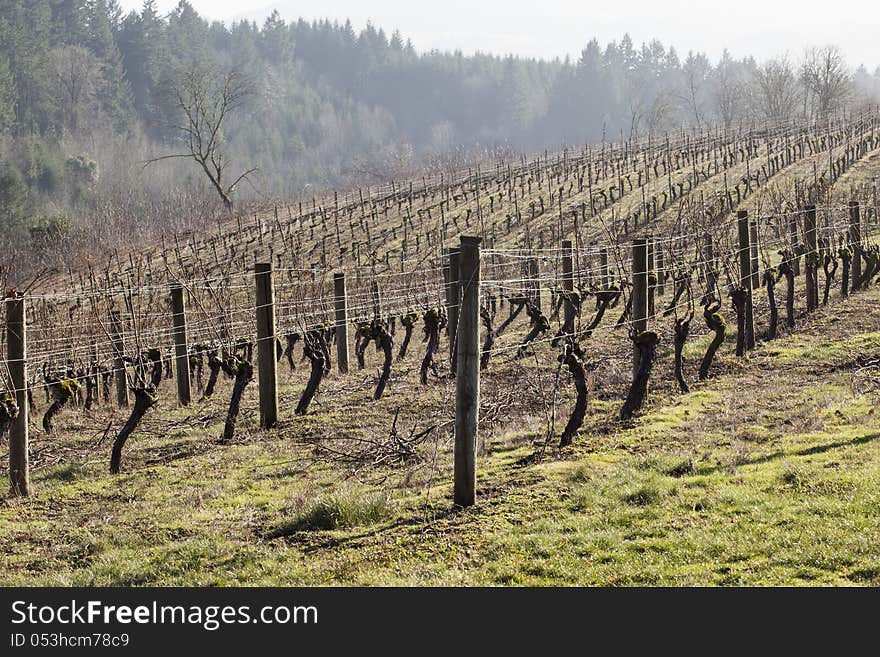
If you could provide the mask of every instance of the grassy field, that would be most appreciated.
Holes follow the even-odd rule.
[[[571,404],[570,384],[563,378],[556,415],[556,437],[543,449],[551,407],[539,391],[552,389],[553,369],[499,359],[495,376],[485,380],[482,412],[486,420],[478,463],[479,502],[472,510],[456,511],[451,506],[451,382],[443,378],[422,389],[411,363],[397,369],[388,398],[371,403],[372,373],[331,378],[324,384],[315,414],[294,420],[290,411],[300,388],[295,380],[283,392],[284,423],[272,433],[256,432],[255,389],[248,391],[239,435],[232,444],[219,444],[226,393],[185,412],[166,409],[150,415],[126,449],[123,475],[108,475],[106,424],[122,418],[65,410],[66,433],[60,438],[35,437],[34,497],[0,502],[0,583],[8,585],[499,585],[596,584],[601,585],[880,584],[880,455],[877,368],[864,367],[865,359],[880,356],[880,289],[875,288],[804,318],[796,333],[759,346],[747,360],[733,357],[729,338],[717,365],[717,375],[682,395],[673,390],[666,357],[659,362],[648,410],[631,425],[617,423],[621,384],[606,378],[591,382],[590,415],[573,448],[560,451],[554,446]],[[437,424],[412,458],[396,464],[351,458],[356,446],[385,442],[397,411],[401,437]],[[696,340],[689,350],[689,379],[704,345]],[[531,394],[511,396],[514,381]]]

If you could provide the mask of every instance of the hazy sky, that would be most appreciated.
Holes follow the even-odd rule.
[[[726,46],[735,57],[752,54],[761,59],[786,52],[798,57],[805,46],[832,43],[842,46],[851,65],[863,63],[872,70],[880,65],[880,11],[875,0],[798,1],[748,0],[711,4],[685,0],[637,0],[592,2],[588,0],[443,0],[424,3],[413,0],[332,0],[328,2],[311,2],[304,0],[191,0],[191,4],[205,17],[227,21],[243,18],[262,20],[276,7],[286,20],[305,18],[351,19],[356,29],[370,22],[389,33],[398,28],[420,50],[436,49],[508,53],[549,58],[569,54],[575,59],[588,40],[595,36],[603,44],[628,32],[636,45],[656,37],[685,55],[689,49],[703,51],[715,60]],[[157,0],[160,11],[169,11],[178,0]],[[120,0],[125,9],[139,8],[142,0]]]

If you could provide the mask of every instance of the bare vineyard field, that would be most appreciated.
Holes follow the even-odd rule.
[[[28,391],[14,389],[4,342],[1,392],[30,394],[31,497],[5,497],[0,513],[4,584],[605,583],[878,583],[876,402],[880,349],[876,189],[871,183],[880,173],[880,123],[869,110],[817,126],[786,124],[585,147],[290,204],[275,205],[190,234],[39,276],[26,287]],[[477,445],[477,505],[455,510],[451,495],[456,388],[447,323],[458,314],[448,264],[462,234],[481,236],[481,391]],[[279,422],[267,431],[261,425],[255,262],[273,265],[279,384]],[[732,302],[743,283],[738,232],[743,211],[752,222],[754,348],[737,325],[743,310]],[[185,300],[192,402],[178,405],[170,287],[179,286]],[[632,418],[620,416],[633,393],[633,338],[657,334],[646,398]],[[644,324],[634,314],[632,242],[647,239],[650,304]],[[347,338],[354,347],[347,372],[339,372],[335,272],[347,279]],[[151,401],[121,451],[121,473],[109,474],[111,448],[144,393]],[[713,304],[726,328],[703,381],[699,370],[718,329],[710,317]],[[582,400],[587,410],[567,447],[559,440]],[[230,396],[238,389],[242,407],[229,433]],[[118,407],[116,382],[125,382],[132,406]],[[1,467],[8,472],[10,433],[5,433]],[[811,302],[810,266],[818,283],[819,303]],[[213,394],[206,394],[212,369],[219,372]],[[299,411],[309,387],[316,395]]]

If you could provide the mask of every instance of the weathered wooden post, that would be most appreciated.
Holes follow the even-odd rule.
[[[371,284],[374,320],[379,320],[381,316],[381,294],[378,281],[374,279]]]
[[[118,407],[125,408],[129,405],[127,374],[124,358],[124,343],[122,325],[120,315],[118,311],[111,311],[110,315],[111,335],[111,340],[114,354],[113,363],[112,362]]]
[[[746,333],[744,343],[746,349],[752,349],[755,345],[754,323],[753,316],[753,293],[749,219],[747,211],[741,210],[737,212],[740,262],[740,286],[745,291],[746,297],[744,306],[745,318],[744,324]]]
[[[858,201],[849,201],[849,223],[847,235],[847,243],[852,254],[851,267],[851,280],[854,284],[850,287],[853,291],[857,290],[855,286],[861,277],[862,271],[861,256],[860,206]]]
[[[647,260],[648,282],[648,317],[654,318],[655,310],[655,297],[656,281],[655,260],[655,242],[654,237],[649,235],[647,238]],[[651,281],[653,277],[654,282]]]
[[[335,337],[337,348],[337,359],[338,369],[341,374],[347,373],[349,366],[349,347],[347,335],[348,322],[347,307],[347,294],[345,276],[344,271],[334,273],[335,324]]]
[[[816,223],[816,208],[814,204],[805,207],[804,220],[804,236],[806,249],[805,256],[806,285],[807,289],[807,305],[808,311],[812,311],[819,307],[818,278],[818,257]]]
[[[18,413],[11,425],[9,439],[9,461],[10,495],[14,497],[30,495],[29,468],[29,412],[27,370],[27,347],[25,301],[20,295],[10,293],[6,302],[7,342],[7,364],[15,397]]]
[[[609,285],[609,276],[608,253],[607,247],[602,247],[600,251],[600,268],[601,282],[603,289],[607,289]]]
[[[535,306],[538,310],[544,312],[546,309],[542,307],[542,292],[540,278],[539,259],[535,255],[527,260],[528,274],[530,281],[529,286],[531,299]]]
[[[877,178],[873,177],[871,182],[873,201],[873,217],[875,226],[880,226],[880,216],[878,216],[878,210],[880,210],[878,207],[877,182]]]
[[[191,400],[189,365],[188,342],[183,289],[180,283],[172,283],[170,287],[171,296],[173,327],[173,334],[175,346],[175,372],[179,405],[188,406]]]
[[[752,219],[749,224],[750,236],[750,252],[752,279],[752,290],[760,289],[760,277],[759,268],[760,270],[759,257],[758,229],[757,220]]]
[[[447,317],[447,329],[449,344],[451,374],[455,374],[457,362],[456,338],[460,312],[460,284],[459,279],[460,253],[457,248],[447,248],[447,263],[446,272],[447,276],[446,295]]]
[[[657,278],[656,293],[658,297],[663,297],[665,293],[665,285],[666,275],[663,252],[658,240],[655,245],[656,274]]]
[[[648,265],[647,242],[645,238],[638,238],[633,240],[632,247],[632,282],[631,321],[632,332],[637,335],[647,330],[648,304]],[[633,377],[637,374],[640,356],[638,347],[634,346],[633,357]]]
[[[878,207],[877,182],[877,178],[873,177],[871,182],[873,201],[873,210],[874,208],[873,217],[875,226],[880,226],[880,215],[878,215],[878,210],[880,210]]]
[[[572,297],[574,290],[573,261],[573,247],[571,239],[562,241],[562,287],[564,291],[563,305],[564,319],[563,326],[569,327],[573,333],[575,326],[575,308]]]
[[[792,269],[795,276],[800,276],[800,259],[797,254],[798,242],[797,215],[793,213],[789,220],[790,242],[790,248],[793,256],[792,261]]]
[[[278,415],[278,401],[275,300],[272,263],[255,263],[255,291],[257,334],[258,378],[260,413],[260,427],[267,429],[277,425]]]
[[[454,504],[464,507],[475,504],[476,490],[475,460],[476,456],[476,438],[478,429],[480,380],[479,375],[480,343],[479,315],[480,303],[480,237],[461,236],[459,263],[459,277],[461,293],[461,304],[458,329],[456,335],[458,370],[456,380],[455,435],[454,450]]]

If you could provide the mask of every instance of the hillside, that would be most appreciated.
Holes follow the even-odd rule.
[[[36,495],[28,500],[5,499],[0,513],[0,542],[4,556],[0,583],[25,585],[602,584],[880,584],[877,526],[880,449],[877,408],[880,347],[880,292],[876,288],[806,317],[792,336],[761,345],[745,362],[724,351],[717,376],[680,396],[666,380],[653,386],[649,410],[630,426],[616,423],[617,391],[603,379],[594,380],[587,423],[572,448],[559,452],[552,446],[538,459],[546,432],[547,369],[507,363],[502,378],[515,376],[518,401],[494,377],[484,389],[484,434],[478,461],[479,503],[470,511],[451,512],[449,442],[430,435],[421,461],[389,467],[337,457],[319,446],[357,416],[360,438],[386,442],[397,409],[420,418],[419,428],[448,419],[450,383],[441,381],[424,391],[404,371],[394,383],[395,396],[377,404],[369,401],[370,381],[357,377],[331,381],[322,391],[318,411],[304,420],[287,419],[270,434],[257,431],[253,398],[247,402],[241,432],[232,445],[217,445],[224,407],[221,400],[199,404],[196,410],[149,415],[128,453],[129,473],[114,477],[107,474],[102,439],[105,417],[70,416],[64,438],[35,441]],[[284,387],[283,407],[294,402],[295,386]],[[559,412],[569,404],[568,385],[560,389]],[[406,437],[413,425],[403,420],[397,429]]]
[[[823,125],[775,123],[740,131],[682,132],[673,139],[602,144],[352,191],[289,205],[126,250],[61,275],[46,274],[27,295],[33,496],[5,498],[0,512],[0,543],[5,554],[0,582],[14,584],[781,584],[878,583],[876,465],[878,349],[877,222],[870,181],[880,174],[880,133],[875,112],[863,112]],[[480,300],[495,337],[482,372],[476,506],[462,511],[451,504],[455,382],[449,373],[449,339],[441,329],[434,370],[422,366],[426,347],[420,339],[433,309],[445,307],[447,251],[468,231],[484,236]],[[245,390],[234,438],[220,441],[233,384],[221,376],[215,395],[198,401],[209,369],[198,367],[198,344],[241,365],[255,334],[254,260],[273,263],[279,338],[298,332],[309,350],[323,334],[334,359],[305,415],[293,413],[317,361],[297,343],[289,365],[280,359],[280,422],[270,431],[260,431],[256,378]],[[644,407],[631,422],[618,419],[632,378],[631,241],[651,235],[655,302],[646,325],[660,337]],[[136,388],[152,349],[166,357],[155,401],[124,448],[121,474],[107,474],[110,447],[129,412],[110,403],[113,349],[108,331],[110,312],[121,313],[127,383]],[[372,321],[372,338],[392,331],[397,357],[406,314],[415,313],[414,333],[406,356],[392,359],[385,395],[373,400],[384,355],[372,345],[346,375],[336,370],[332,275],[343,269],[348,280],[349,335]],[[563,321],[553,308],[564,286],[561,240],[573,240],[573,284],[582,300],[574,331],[587,377],[588,413],[570,448],[556,446],[575,403],[575,382],[551,340]],[[740,310],[729,301],[741,286],[735,214],[750,210],[759,244],[752,271],[766,282],[754,291],[756,347],[734,356]],[[167,287],[177,281],[185,287],[194,401],[187,409],[177,407],[170,359],[173,337]],[[728,330],[705,381],[697,374],[713,334],[703,323],[701,301],[716,296]],[[843,298],[841,265],[848,248],[859,251],[869,274],[862,288]],[[689,392],[681,393],[673,377],[675,322],[697,311],[682,351]],[[38,428],[60,380],[84,383],[57,415],[51,432]],[[808,313],[806,270],[813,261],[830,300]],[[785,267],[803,265],[792,281],[793,329],[787,326]],[[773,339],[766,273],[772,273],[780,315]],[[852,243],[850,201],[861,202],[860,243]],[[91,376],[104,387],[86,410],[83,390]],[[603,318],[598,309],[614,284],[623,295]],[[816,251],[809,246],[811,206],[816,206]]]

